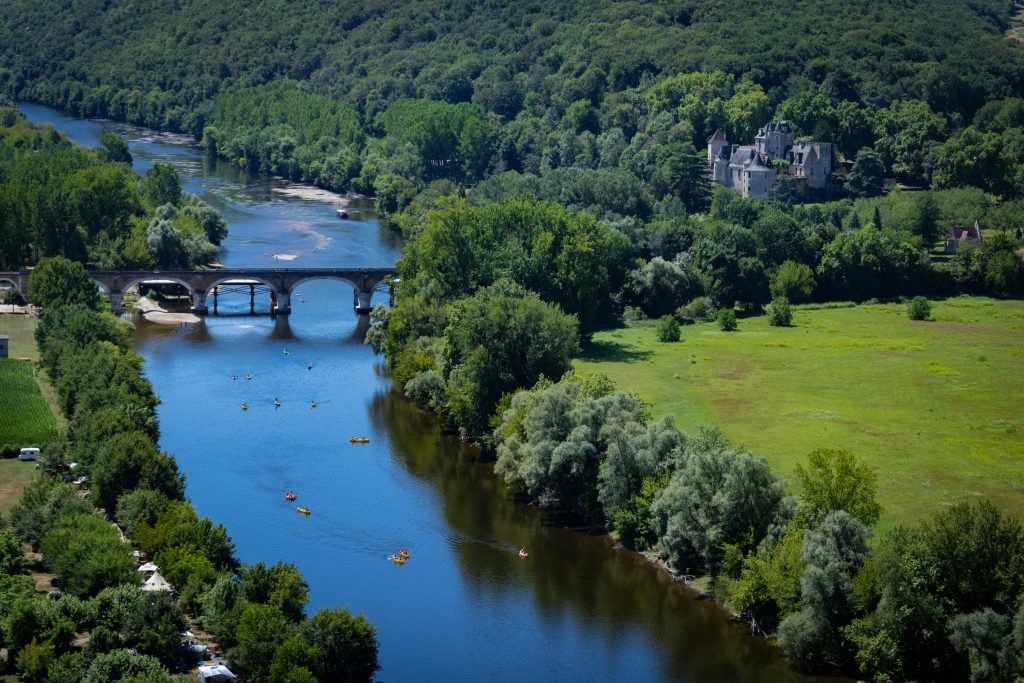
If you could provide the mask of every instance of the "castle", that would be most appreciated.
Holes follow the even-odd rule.
[[[718,129],[708,141],[708,163],[715,182],[732,188],[743,196],[766,200],[772,198],[773,189],[780,174],[790,177],[795,195],[802,197],[813,191],[824,193],[829,189],[832,166],[831,144],[823,142],[794,143],[792,130],[786,120],[769,123],[759,129],[753,146],[730,145],[722,130]],[[773,163],[780,160],[787,163],[777,165]]]

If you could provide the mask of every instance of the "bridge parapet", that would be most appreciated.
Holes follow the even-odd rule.
[[[354,304],[357,314],[369,313],[372,293],[388,276],[398,276],[395,268],[312,268],[308,269],[272,268],[245,268],[243,269],[196,270],[93,270],[88,273],[110,298],[112,311],[121,313],[121,303],[124,293],[141,283],[174,283],[186,288],[192,303],[192,311],[197,314],[207,314],[207,299],[216,293],[218,286],[229,284],[262,284],[270,289],[273,304],[272,313],[287,314],[291,312],[290,297],[294,288],[305,281],[317,279],[332,279],[347,282],[354,287]],[[28,280],[31,270],[0,272],[0,283],[9,282],[25,297],[28,293]]]

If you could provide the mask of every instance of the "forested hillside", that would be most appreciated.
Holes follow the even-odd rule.
[[[1024,156],[1020,95],[1024,94],[1024,51],[1005,35],[1013,3],[1001,0],[846,3],[835,0],[812,2],[709,0],[486,3],[284,2],[280,0],[205,2],[11,0],[0,23],[0,91],[86,116],[107,116],[159,128],[188,131],[243,167],[336,188],[381,194],[385,212],[396,212],[439,177],[464,186],[506,169],[538,177],[557,168],[623,171],[596,179],[616,192],[632,191],[638,181],[653,201],[674,200],[689,212],[706,209],[706,194],[699,186],[704,140],[719,126],[735,141],[748,141],[758,126],[773,116],[789,118],[800,135],[833,142],[840,156],[852,161],[862,148],[873,149],[849,185],[854,195],[880,192],[879,164],[903,181],[947,187],[974,185],[1003,196],[1015,194]],[[394,124],[410,115],[425,124],[416,132]],[[578,183],[578,176],[562,174],[544,184]],[[551,196],[573,193],[556,186]]]

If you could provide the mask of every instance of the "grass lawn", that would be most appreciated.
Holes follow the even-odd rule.
[[[961,297],[934,304],[933,322],[908,321],[904,305],[867,305],[851,308],[795,310],[792,328],[772,328],[765,317],[741,319],[737,332],[723,333],[712,323],[684,327],[680,344],[656,342],[653,322],[596,334],[591,348],[575,365],[580,371],[604,371],[624,390],[633,391],[653,404],[655,417],[672,413],[683,430],[691,431],[701,423],[719,424],[729,438],[766,457],[780,475],[791,480],[794,466],[816,447],[850,448],[878,472],[884,526],[916,520],[960,500],[983,496],[1024,519],[1024,302]]]
[[[24,490],[37,474],[34,462],[15,459],[0,459],[0,514],[6,515],[10,510],[20,499]]]

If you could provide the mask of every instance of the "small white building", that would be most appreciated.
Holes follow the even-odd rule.
[[[230,683],[237,681],[237,677],[224,664],[205,664],[198,667],[198,679],[203,683]]]

